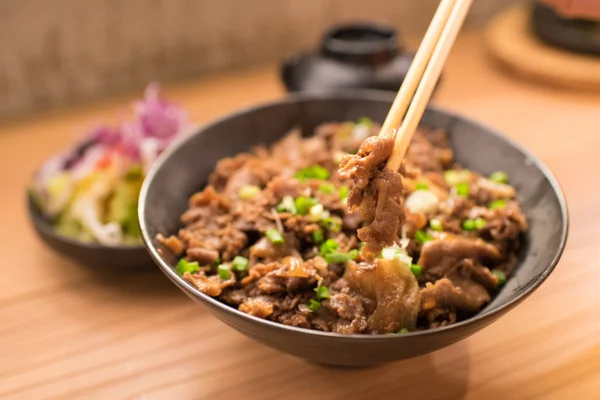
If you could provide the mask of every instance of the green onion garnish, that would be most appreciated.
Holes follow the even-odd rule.
[[[475,218],[474,222],[475,224],[475,228],[478,229],[482,229],[486,227],[487,225],[487,223],[485,219],[481,218]]]
[[[314,312],[318,311],[321,307],[321,303],[313,299],[310,299],[307,305],[308,309],[313,312]]]
[[[470,192],[470,187],[468,183],[460,183],[455,186],[457,195],[464,197],[468,197]]]
[[[503,271],[496,269],[495,269],[491,271],[493,275],[495,275],[498,279],[498,285],[501,286],[505,284],[506,282],[506,275]]]
[[[324,216],[329,215],[328,211],[327,213],[326,213],[322,204],[318,204],[313,206],[312,206],[309,213],[312,219],[316,221],[318,221],[322,220]]]
[[[426,232],[421,230],[417,230],[414,237],[418,242],[422,244],[429,241],[433,240],[433,237]]]
[[[221,264],[221,260],[218,256],[216,259],[212,261],[211,265],[211,269],[214,270],[218,269],[216,268]]]
[[[349,187],[344,185],[345,186],[341,186],[339,190],[340,200],[343,200],[347,198],[349,193]]]
[[[333,184],[329,183],[323,183],[319,185],[318,190],[325,194],[330,194],[334,192],[335,191],[335,187]]]
[[[332,232],[338,232],[341,230],[342,220],[338,217],[333,216],[335,217],[329,217],[322,219],[322,223],[325,228]]]
[[[402,328],[396,333],[400,334],[404,334],[409,332],[408,329],[404,328]]]
[[[347,253],[337,252],[332,252],[324,255],[324,259],[326,260],[328,264],[342,264],[346,263],[349,259],[349,257]]]
[[[294,201],[295,207],[297,214],[302,215],[307,215],[311,207],[317,204],[317,200],[312,198],[303,196],[298,196]]]
[[[431,219],[429,224],[431,229],[439,232],[443,231],[443,226],[442,222],[438,219]]]
[[[199,268],[199,266],[198,262],[188,262],[188,261],[184,259],[180,259],[176,267],[176,270],[179,275],[183,275],[186,272],[193,273],[198,272]]]
[[[274,244],[283,244],[285,240],[283,236],[280,231],[274,228],[271,228],[265,232],[266,237]]]
[[[320,301],[324,299],[328,299],[331,297],[329,292],[327,286],[319,286],[313,290],[316,292],[316,299]]]
[[[501,171],[497,171],[492,173],[489,177],[490,180],[494,182],[499,183],[506,184],[508,181],[508,176],[505,172]]]
[[[507,201],[503,199],[498,199],[491,202],[488,208],[493,210],[494,209],[500,209],[505,207],[507,203]]]
[[[314,231],[312,234],[313,241],[317,244],[319,244],[323,243],[324,239],[324,235],[322,230],[319,229],[319,230]]]
[[[320,249],[320,254],[323,255],[334,252],[339,246],[339,244],[333,239],[328,239],[323,243],[321,244]]]
[[[470,219],[466,219],[468,220],[464,220],[461,225],[464,230],[469,231],[475,230],[475,225],[474,220]]]
[[[468,183],[471,178],[471,172],[468,170],[448,170],[450,171],[445,171],[444,176],[446,183],[452,186],[455,186],[460,183]]]
[[[411,264],[411,272],[416,276],[414,277],[418,277],[420,276],[422,272],[422,268],[420,265],[416,264]]]
[[[358,254],[359,251],[357,249],[353,249],[348,252],[348,256],[349,260],[355,260],[357,258]]]
[[[477,218],[473,219],[468,219],[463,221],[462,224],[462,228],[467,231],[472,231],[477,229],[481,229],[487,226],[487,221],[486,223],[485,219],[480,218]]]
[[[232,262],[232,269],[238,272],[243,272],[247,270],[249,264],[249,260],[245,257],[241,256],[235,256]]]
[[[373,125],[373,121],[370,118],[366,117],[362,117],[357,120],[357,124],[359,125],[363,125],[367,127],[369,127]]]
[[[295,174],[294,177],[302,181],[308,179],[327,180],[330,175],[329,171],[321,166],[315,165],[316,166],[307,167],[302,169]]]
[[[227,280],[230,279],[230,275],[231,271],[229,266],[224,264],[222,264],[218,266],[218,272],[219,278],[223,280]]]
[[[276,211],[279,212],[288,212],[294,214],[298,213],[297,212],[294,200],[292,196],[286,195],[283,199],[281,203],[276,206]]]
[[[261,190],[259,186],[253,185],[244,185],[239,188],[239,189],[237,193],[239,198],[244,200],[248,200],[253,198],[261,192]]]
[[[429,186],[425,183],[416,183],[415,188],[415,190],[429,190]]]

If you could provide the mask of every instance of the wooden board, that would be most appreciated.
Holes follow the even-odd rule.
[[[214,318],[202,307],[193,303],[160,273],[112,275],[97,273],[69,262],[42,246],[26,220],[24,187],[32,171],[43,160],[69,143],[77,129],[99,120],[113,120],[118,109],[130,105],[131,97],[0,126],[0,179],[3,194],[0,215],[0,400],[80,399],[91,400],[142,399],[146,400],[231,399],[395,399],[446,400],[597,399],[600,388],[600,277],[597,264],[600,235],[600,204],[595,177],[600,168],[600,135],[588,133],[600,125],[599,96],[542,88],[500,73],[487,63],[479,33],[460,39],[450,57],[437,100],[440,105],[475,118],[501,130],[533,151],[553,169],[566,192],[571,219],[570,236],[562,261],[544,285],[516,309],[476,335],[433,354],[369,370],[335,370],[311,365],[251,341]],[[216,76],[167,88],[166,94],[189,110],[193,121],[200,123],[251,104],[281,96],[275,67]]]
[[[486,45],[491,55],[500,62],[512,72],[539,82],[573,89],[586,90],[600,90],[600,57],[571,52],[547,45],[535,36],[530,25],[530,8],[526,5],[520,5],[509,9],[495,17],[490,23],[485,32]]]

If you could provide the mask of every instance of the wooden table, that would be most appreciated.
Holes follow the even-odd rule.
[[[0,286],[0,399],[82,398],[87,399],[238,399],[313,398],[528,399],[600,399],[600,274],[597,269],[600,222],[598,175],[600,168],[600,96],[542,88],[505,76],[486,60],[478,35],[461,38],[448,65],[437,103],[499,128],[532,150],[554,170],[567,194],[571,218],[569,243],[557,270],[531,298],[499,321],[469,339],[429,355],[369,370],[335,370],[314,366],[251,341],[210,316],[206,310],[192,303],[159,273],[113,275],[87,269],[51,252],[35,237],[26,217],[24,187],[35,166],[69,143],[77,130],[99,120],[113,119],[118,108],[127,106],[132,98],[123,98],[90,107],[42,116],[0,127],[0,180],[3,194],[0,221],[2,275]],[[264,68],[208,78],[167,88],[167,94],[187,108],[195,121],[202,122],[249,104],[282,96],[275,68]]]

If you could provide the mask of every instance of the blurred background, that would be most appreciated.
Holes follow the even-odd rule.
[[[165,83],[193,78],[217,70],[242,68],[276,62],[292,51],[316,47],[325,29],[335,23],[362,20],[385,23],[397,28],[404,37],[417,38],[424,32],[438,3],[434,0],[122,0],[1,0],[0,6],[0,119],[66,106],[140,89],[150,81]],[[482,26],[499,10],[520,0],[475,1],[466,24],[466,30]]]

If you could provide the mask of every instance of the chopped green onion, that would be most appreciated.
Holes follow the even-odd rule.
[[[473,231],[471,230],[481,229],[487,226],[487,221],[486,223],[485,219],[480,218],[477,218],[473,219],[468,219],[463,221],[462,224],[462,228],[467,231]]]
[[[239,198],[244,200],[248,200],[253,198],[261,192],[261,190],[259,186],[253,185],[244,185],[239,188],[239,189],[237,193]]]
[[[231,271],[229,266],[224,264],[222,264],[218,266],[218,272],[219,278],[223,280],[227,280],[230,279],[231,275],[230,276]]]
[[[495,269],[491,271],[493,275],[494,275],[497,277],[498,281],[498,285],[501,286],[505,284],[506,282],[506,275],[503,271],[496,269]]]
[[[324,255],[324,259],[326,260],[328,264],[342,264],[348,261],[349,257],[347,253],[337,252],[332,252]]]
[[[211,269],[215,270],[221,263],[221,260],[218,256],[216,259],[212,261],[211,265]]]
[[[329,171],[323,167],[318,165],[307,167],[302,169],[293,176],[302,181],[308,179],[327,180],[330,175]]]
[[[335,191],[335,187],[333,184],[329,183],[323,183],[319,185],[318,190],[325,194],[330,194],[334,192]]]
[[[186,272],[193,273],[198,272],[199,268],[199,266],[198,262],[189,262],[184,259],[180,259],[176,267],[176,270],[179,275],[183,275]]]
[[[466,219],[468,220],[464,220],[461,225],[464,230],[469,231],[475,230],[475,225],[474,220],[470,219]]]
[[[286,195],[283,199],[281,203],[276,206],[276,211],[279,212],[288,212],[294,214],[298,213],[297,212],[294,200],[292,196]]]
[[[505,207],[507,203],[507,201],[503,199],[498,199],[493,201],[492,201],[489,206],[489,209],[500,209]]]
[[[429,190],[429,186],[425,183],[416,183],[415,188],[415,190]]]
[[[416,276],[414,277],[418,277],[420,276],[422,272],[422,268],[420,265],[416,264],[411,264],[411,272]]]
[[[358,248],[362,249],[366,244],[366,242],[361,242],[360,245],[360,247]]]
[[[313,220],[319,221],[329,214],[327,211],[326,213],[322,204],[318,204],[316,205],[311,207],[309,213]]]
[[[343,200],[347,198],[349,193],[349,187],[344,185],[345,186],[341,186],[339,190],[340,200]]]
[[[468,183],[471,178],[471,172],[468,170],[448,170],[450,171],[445,171],[444,176],[445,181],[450,185],[454,186],[460,183]]]
[[[331,297],[329,292],[327,286],[321,286],[319,285],[318,287],[313,290],[316,292],[317,301],[318,300],[320,301],[324,299],[328,299]]]
[[[321,307],[321,303],[313,299],[310,299],[307,305],[308,309],[313,312],[314,312],[318,311]]]
[[[443,230],[443,226],[442,222],[438,219],[431,219],[429,224],[431,229],[435,231],[441,232]]]
[[[303,196],[299,196],[294,200],[295,207],[297,214],[302,215],[307,215],[311,207],[317,204],[317,200],[312,198]]]
[[[351,260],[355,260],[357,258],[358,254],[358,250],[357,249],[353,249],[348,252],[348,258]]]
[[[373,122],[370,118],[366,117],[362,117],[357,120],[357,124],[359,125],[363,125],[367,127],[368,127],[372,126]]]
[[[490,180],[494,182],[499,183],[506,184],[508,181],[508,176],[505,172],[501,171],[497,171],[492,173],[489,177]]]
[[[319,230],[314,231],[312,234],[313,241],[317,244],[321,244],[324,240],[324,236],[323,231],[319,229]]]
[[[474,221],[476,230],[477,229],[482,229],[486,227],[487,225],[487,223],[485,219],[481,218],[476,218]]]
[[[334,239],[328,239],[323,243],[321,244],[320,249],[320,254],[323,255],[334,252],[334,251],[338,249],[339,245]]]
[[[433,240],[433,237],[426,232],[421,230],[417,230],[414,237],[418,242],[422,244],[429,241]]]
[[[274,244],[283,244],[285,240],[283,236],[280,231],[274,228],[271,228],[265,232],[266,237]]]
[[[460,183],[455,186],[457,195],[464,197],[468,197],[470,192],[470,187],[468,183]]]
[[[332,232],[338,232],[341,230],[342,220],[338,217],[332,217],[322,218],[322,223],[325,228]]]
[[[404,334],[409,332],[408,329],[404,328],[402,328],[396,333],[400,334]]]
[[[241,256],[235,256],[232,262],[232,269],[238,272],[243,272],[247,270],[249,264],[249,260],[245,257]]]

